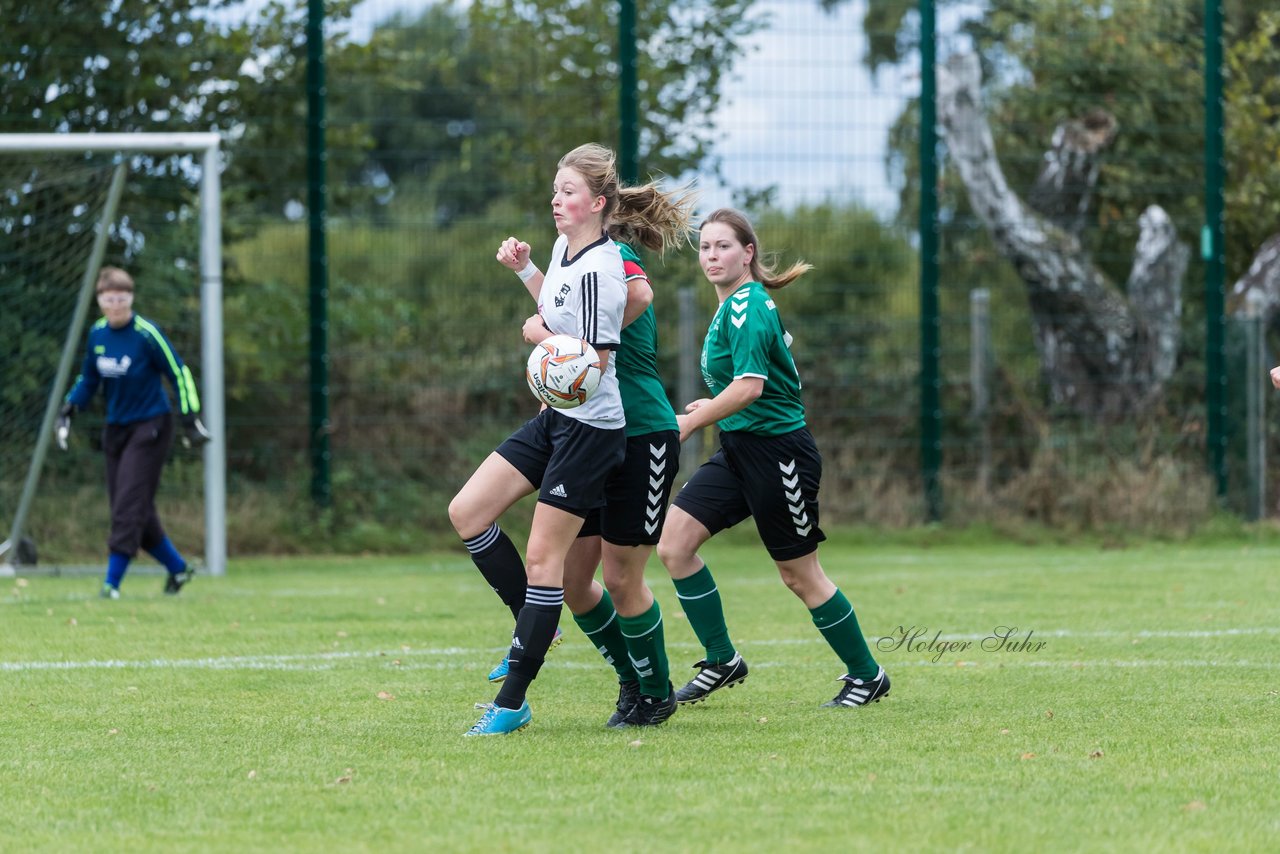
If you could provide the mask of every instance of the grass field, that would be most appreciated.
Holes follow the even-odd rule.
[[[742,537],[705,550],[721,588],[734,640],[751,665],[751,678],[651,730],[605,730],[617,683],[571,622],[531,693],[534,723],[515,736],[463,739],[491,692],[484,675],[502,654],[510,618],[461,553],[406,558],[237,560],[224,578],[200,577],[176,599],[161,596],[159,575],[131,575],[120,601],[98,600],[96,578],[43,576],[0,580],[0,850],[451,851],[783,850],[1171,851],[1274,850],[1280,827],[1275,784],[1280,777],[1280,547],[1156,546],[1109,550],[990,545],[917,549],[834,542],[823,548],[824,565],[859,608],[862,627],[894,682],[888,699],[861,710],[823,709],[843,671],[756,544]],[[679,685],[701,653],[656,560],[649,578],[664,609],[674,677]],[[987,641],[1001,626],[1017,628],[1007,642]]]

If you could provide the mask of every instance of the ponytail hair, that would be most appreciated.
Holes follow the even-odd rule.
[[[721,208],[711,212],[699,227],[699,230],[711,223],[719,223],[727,225],[734,231],[736,237],[743,246],[754,246],[754,252],[750,265],[751,279],[758,281],[768,289],[782,289],[813,268],[811,264],[799,260],[782,272],[777,272],[774,260],[765,257],[751,223],[742,212],[729,208]]]
[[[669,192],[662,191],[655,182],[641,186],[620,188],[617,208],[607,220],[606,228],[611,238],[630,244],[637,243],[661,254],[673,246],[690,243],[693,211],[696,195],[688,185]]]

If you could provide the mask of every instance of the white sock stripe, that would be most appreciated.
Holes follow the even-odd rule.
[[[819,630],[824,632],[838,624],[854,614],[854,610],[851,605],[849,612],[838,620],[831,623],[826,626],[819,626]]]
[[[625,638],[639,638],[656,630],[662,624],[663,619],[660,613],[657,621],[650,627],[635,635],[629,634],[624,631],[622,633]]]
[[[471,554],[476,554],[490,547],[497,539],[501,534],[501,529],[496,522],[480,534],[468,540],[463,541],[464,545]]]
[[[563,605],[564,593],[563,589],[557,588],[548,590],[544,588],[540,589],[531,587],[526,590],[525,605],[559,606]]]
[[[611,614],[608,620],[596,630],[588,632],[584,630],[584,634],[590,636],[602,631],[610,625],[618,616],[618,615],[615,609]]]
[[[692,596],[683,595],[677,591],[677,597],[682,600],[691,601],[704,598],[718,592],[718,587],[713,587],[713,589],[703,594]]]

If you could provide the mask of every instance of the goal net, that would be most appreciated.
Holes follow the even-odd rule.
[[[167,529],[186,552],[203,553],[206,571],[220,575],[225,569],[225,466],[221,334],[221,273],[218,138],[215,134],[0,134],[0,338],[6,351],[0,379],[0,575],[36,565],[79,565],[100,553],[110,524],[99,439],[105,409],[100,393],[89,412],[77,414],[66,454],[53,447],[53,423],[63,398],[79,372],[88,328],[100,315],[92,292],[98,269],[108,263],[128,269],[137,282],[136,311],[160,324],[200,383],[204,422],[214,437],[200,456],[176,454],[162,482],[160,500]]]

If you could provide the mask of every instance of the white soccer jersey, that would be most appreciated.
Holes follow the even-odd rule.
[[[572,258],[567,257],[567,238],[561,234],[556,241],[539,296],[538,309],[546,325],[553,333],[570,335],[587,340],[593,347],[610,349],[607,368],[597,389],[586,403],[578,407],[558,411],[592,426],[607,429],[616,429],[626,426],[615,368],[616,353],[619,343],[627,295],[622,258],[618,246],[603,233],[600,239]]]

